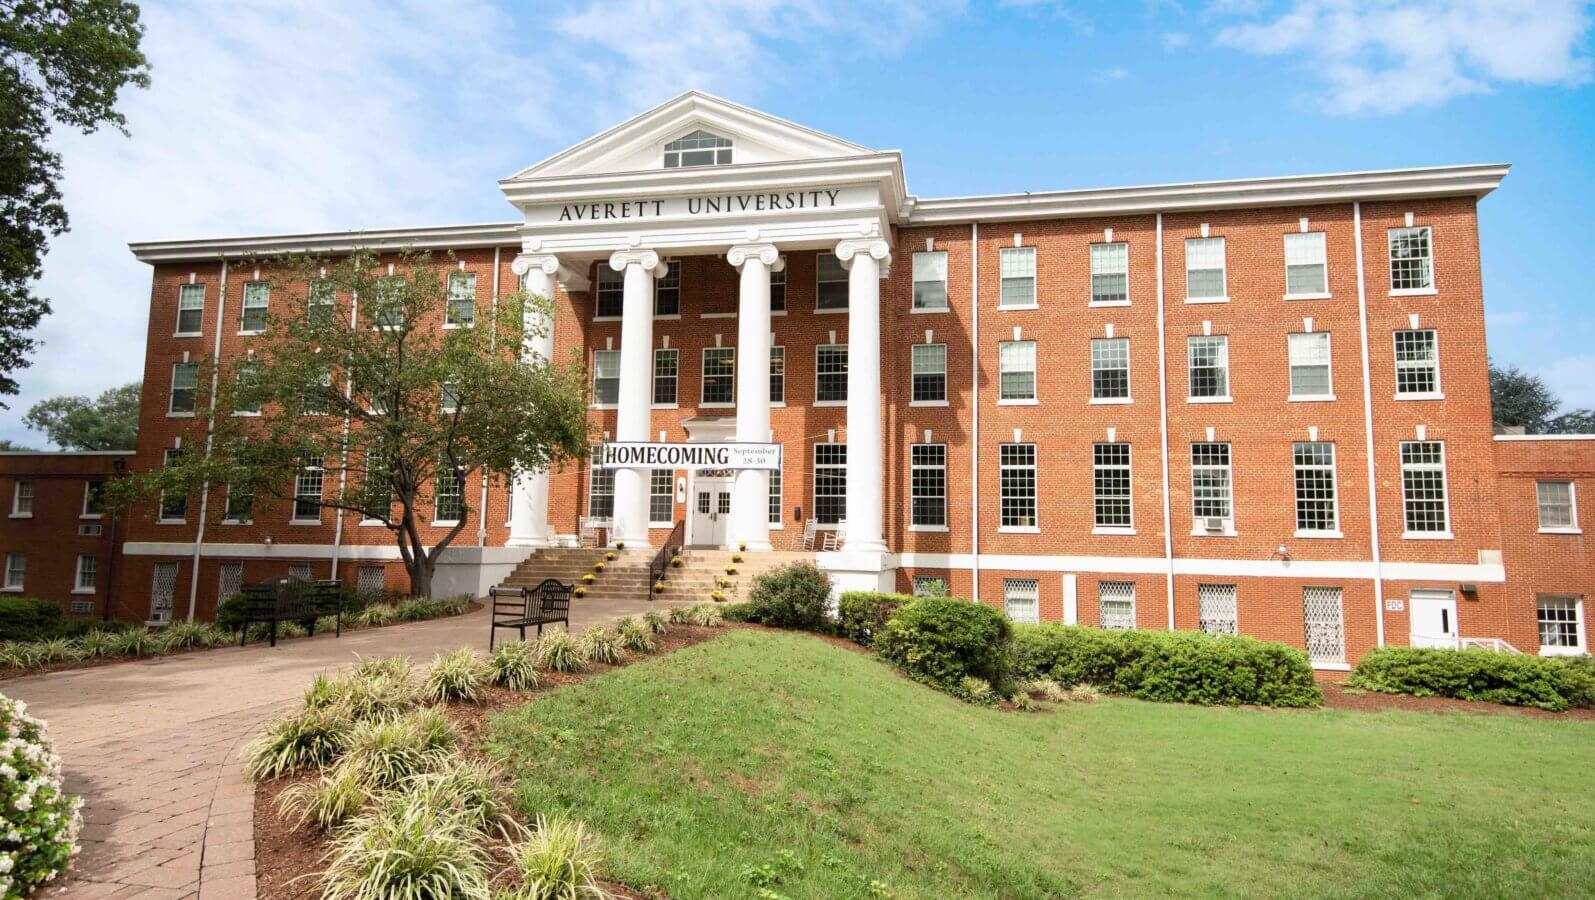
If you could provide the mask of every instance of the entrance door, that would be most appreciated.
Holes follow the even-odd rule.
[[[724,547],[731,508],[731,480],[723,475],[699,473],[694,478],[692,506],[691,545],[703,547]]]
[[[1456,618],[1456,602],[1452,592],[1441,590],[1413,590],[1409,598],[1411,631],[1410,644],[1415,647],[1457,648],[1458,644],[1458,632]]]

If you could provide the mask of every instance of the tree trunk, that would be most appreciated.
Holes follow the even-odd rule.
[[[408,567],[410,578],[410,597],[415,598],[431,597],[431,585],[434,567],[426,558],[426,554],[418,553]]]

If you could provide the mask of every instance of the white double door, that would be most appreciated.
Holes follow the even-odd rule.
[[[690,530],[688,541],[693,547],[725,547],[730,518],[732,491],[732,477],[725,472],[695,472],[693,479]]]
[[[1413,590],[1409,596],[1410,643],[1414,647],[1456,648],[1458,644],[1457,611],[1455,595],[1449,590]]]

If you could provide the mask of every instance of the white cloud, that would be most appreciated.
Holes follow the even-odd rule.
[[[1580,355],[1560,358],[1535,371],[1546,383],[1560,400],[1562,411],[1577,409],[1595,409],[1595,355]]]
[[[1131,73],[1126,67],[1112,67],[1105,69],[1096,71],[1090,76],[1093,81],[1102,82],[1120,81],[1128,78]]]
[[[1161,35],[1161,43],[1164,49],[1170,51],[1180,49],[1188,46],[1190,39],[1190,35],[1182,32],[1169,32]]]
[[[1258,54],[1302,56],[1326,81],[1322,104],[1336,114],[1381,114],[1440,103],[1456,96],[1486,92],[1506,84],[1577,85],[1591,80],[1591,61],[1583,45],[1591,22],[1584,0],[1386,0],[1291,0],[1283,11],[1221,28],[1218,43]],[[1234,2],[1210,8],[1211,13],[1253,17],[1258,11]]]

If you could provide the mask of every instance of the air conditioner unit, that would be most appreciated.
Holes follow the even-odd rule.
[[[78,534],[85,537],[98,536],[102,535],[102,525],[98,523],[89,523],[87,524],[80,524],[78,528]]]
[[[1224,519],[1217,517],[1208,517],[1204,519],[1204,528],[1207,533],[1224,533]]]

